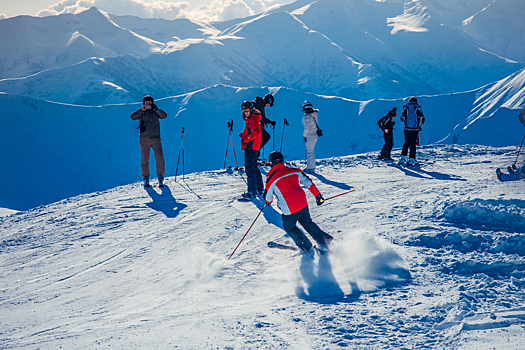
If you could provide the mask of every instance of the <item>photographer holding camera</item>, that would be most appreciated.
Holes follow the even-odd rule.
[[[149,168],[150,149],[153,149],[156,162],[156,171],[159,183],[159,187],[164,187],[163,183],[165,172],[165,165],[160,133],[160,124],[159,119],[164,119],[168,116],[164,111],[160,109],[154,104],[154,99],[148,95],[143,98],[143,106],[131,115],[131,120],[139,120],[140,124],[138,128],[140,132],[141,166],[141,171],[144,183],[144,187],[150,187],[149,180],[150,175]]]

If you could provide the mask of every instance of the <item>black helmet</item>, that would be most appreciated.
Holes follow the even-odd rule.
[[[153,104],[154,100],[153,97],[149,95],[147,95],[143,98],[142,102],[143,100],[143,104],[145,104],[146,101],[151,101]]]
[[[268,160],[272,166],[273,166],[279,163],[284,163],[284,156],[278,151],[272,151],[269,155]]]
[[[241,109],[243,110],[247,109],[251,109],[253,105],[251,101],[244,101],[241,105]]]
[[[274,102],[274,98],[272,94],[266,94],[264,98],[264,100],[265,104],[269,104],[271,108],[272,107],[273,107]]]

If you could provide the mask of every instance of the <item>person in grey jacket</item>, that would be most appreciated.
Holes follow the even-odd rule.
[[[160,133],[160,124],[159,119],[164,119],[168,116],[164,111],[160,109],[154,104],[154,99],[148,95],[143,98],[143,106],[131,115],[131,120],[139,120],[141,160],[141,171],[144,183],[144,187],[150,187],[149,180],[150,175],[149,166],[150,149],[153,149],[156,162],[156,171],[159,183],[159,187],[164,187],[163,182],[165,174],[165,164]]]
[[[318,138],[318,119],[317,115],[319,110],[313,108],[312,103],[306,100],[303,104],[303,109],[304,113],[303,120],[304,127],[303,136],[303,140],[306,144],[307,162],[307,166],[303,171],[306,173],[314,173],[316,168],[314,149]]]

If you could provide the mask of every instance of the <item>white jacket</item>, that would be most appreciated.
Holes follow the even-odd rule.
[[[303,119],[304,128],[303,137],[313,136],[317,136],[318,120],[318,110],[314,110],[314,112],[310,113],[305,113]]]

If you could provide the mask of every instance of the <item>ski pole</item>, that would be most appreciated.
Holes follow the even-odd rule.
[[[183,165],[184,163],[184,157],[183,146],[184,148],[183,141],[184,131],[184,127],[182,127],[182,131],[181,144],[179,151],[177,163],[175,176],[174,181],[176,181],[176,179],[178,172],[179,162],[181,154],[181,150],[182,151],[183,157]],[[183,166],[184,168],[184,165]],[[183,176],[184,178],[184,175]]]
[[[234,250],[229,257],[228,260],[230,260],[230,259],[233,255],[244,239],[262,212],[265,207],[266,207],[267,203],[265,203],[265,204],[261,209],[257,216],[251,225]]]
[[[327,198],[323,201],[326,201],[340,196],[353,192],[355,192],[355,189],[351,189],[351,190],[337,195]]]
[[[517,160],[513,163],[516,164],[522,148],[525,138],[525,134],[524,137],[522,140],[517,156],[516,159]]]
[[[235,151],[234,144],[232,137],[231,131],[230,133],[230,139],[232,144],[232,148],[235,160],[236,166],[236,168],[238,168],[238,164]],[[233,130],[233,120],[232,118],[230,123],[231,127],[232,132]]]
[[[228,128],[229,132],[229,135],[227,141],[226,155],[225,156],[224,167],[222,168],[226,169],[226,165],[228,150],[230,141],[231,133],[231,125],[229,121],[227,121]]]
[[[280,153],[282,150],[282,146],[284,135],[285,126],[289,125],[288,121],[287,121],[285,117],[284,120],[282,135],[280,149]]]
[[[272,126],[273,132],[273,149],[271,150],[275,151],[275,125]]]

